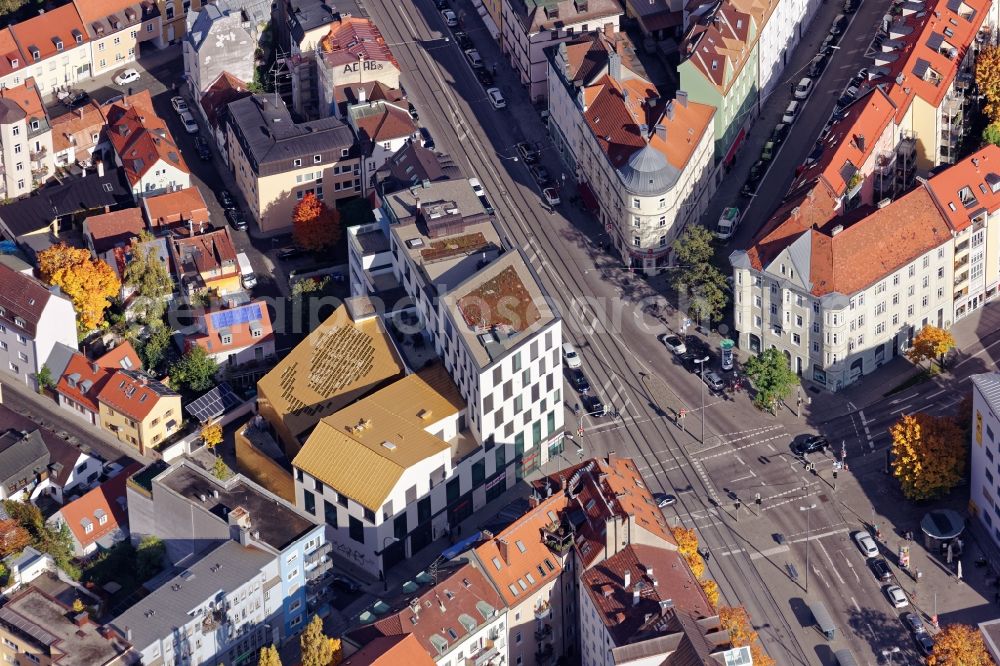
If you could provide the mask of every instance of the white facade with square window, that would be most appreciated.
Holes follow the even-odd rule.
[[[974,518],[989,535],[996,545],[1000,545],[1000,488],[997,481],[1000,477],[1000,410],[1000,373],[993,372],[972,376],[973,400],[971,431],[970,480],[970,505]]]

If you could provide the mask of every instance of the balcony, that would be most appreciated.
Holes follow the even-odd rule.
[[[36,162],[42,160],[47,154],[47,150],[45,147],[41,147],[38,151],[29,151],[29,157],[31,161]]]
[[[478,652],[471,654],[465,661],[465,666],[493,666],[500,663],[501,657],[500,652],[493,640],[487,640]]]
[[[545,623],[539,628],[534,631],[534,636],[536,640],[540,642],[542,641],[551,640],[553,634],[553,630],[551,624]]]
[[[962,268],[969,264],[969,255],[967,254],[960,259],[955,261],[954,268],[956,273]]]
[[[571,531],[560,525],[553,524],[543,529],[543,541],[549,549],[558,554],[566,553],[573,544],[573,535]]]
[[[306,555],[305,559],[305,563],[307,567],[312,564],[320,561],[333,550],[331,542],[325,542]]]
[[[551,618],[551,604],[547,601],[541,601],[536,606],[534,612],[534,616],[536,620],[543,620]]]
[[[549,666],[555,662],[554,647],[550,644],[545,644],[544,646],[537,649],[535,653],[535,657],[537,666]]]
[[[954,281],[954,285],[957,286],[967,281],[970,272],[966,271],[961,274],[955,277]]]

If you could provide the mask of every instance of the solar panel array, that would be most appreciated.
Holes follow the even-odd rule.
[[[211,320],[214,329],[219,329],[261,320],[261,306],[258,302],[249,305],[237,308],[218,311],[211,314]]]
[[[241,401],[231,389],[227,383],[221,383],[204,395],[186,405],[184,409],[201,423],[205,423],[221,416],[226,412],[238,406]]]

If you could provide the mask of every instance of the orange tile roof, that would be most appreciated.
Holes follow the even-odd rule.
[[[96,413],[98,410],[97,395],[116,369],[141,369],[141,361],[130,342],[125,341],[94,361],[89,360],[83,353],[73,353],[62,375],[58,380],[56,387],[57,392],[87,407]]]
[[[991,213],[1000,207],[1000,147],[988,144],[962,161],[933,176],[927,184],[940,210],[955,231],[961,231],[971,225],[971,218],[985,210]],[[966,186],[972,193],[974,199],[964,204],[959,194]]]
[[[105,124],[105,114],[100,105],[95,101],[91,100],[88,104],[57,117],[51,120],[53,149],[57,153],[72,147],[81,152],[86,152],[93,148],[97,143],[95,136],[99,138]]]
[[[27,66],[27,58],[21,53],[10,27],[5,27],[0,32],[0,76],[5,76],[15,71],[19,71]]]
[[[398,69],[398,64],[378,28],[369,18],[344,16],[332,23],[328,34],[321,39],[319,45],[324,61],[333,66],[341,66],[357,62],[361,58],[374,61],[388,61]]]
[[[141,421],[152,412],[161,397],[178,397],[179,395],[161,383],[148,378],[143,373],[127,370],[116,370],[114,374],[107,380],[97,395],[97,401],[106,405],[118,412],[137,421]]]
[[[847,192],[849,182],[854,173],[859,171],[872,155],[884,132],[892,125],[896,109],[887,95],[879,88],[873,88],[866,95],[849,106],[845,117],[832,126],[830,134],[824,142],[826,148],[818,160],[799,175],[798,182],[806,182],[821,176],[838,196]]]
[[[390,104],[382,104],[382,112],[360,117],[355,119],[360,139],[375,144],[412,135],[417,131],[417,127],[407,112]]]
[[[266,304],[262,301],[257,301],[226,310],[234,316],[234,320],[240,322],[219,328],[215,327],[216,317],[222,310],[206,312],[197,317],[201,333],[186,337],[185,344],[187,348],[197,346],[201,347],[209,354],[218,354],[263,344],[274,339],[273,329]],[[223,331],[231,336],[231,342],[227,344],[222,341]],[[253,336],[254,329],[259,330],[261,335]]]
[[[15,24],[10,28],[22,54],[29,65],[77,46],[77,40],[85,44],[89,39],[85,26],[74,4],[69,3]],[[36,60],[31,54],[31,49],[37,49],[39,56]],[[62,41],[62,50],[57,48],[57,41]]]
[[[134,103],[125,101],[111,105],[107,113],[107,134],[122,162],[127,178],[132,186],[136,185],[143,176],[158,163],[162,161],[188,174],[188,167],[184,161],[171,133],[162,119],[140,98]]]
[[[753,14],[746,11],[747,7],[739,9],[731,2],[723,2],[716,11],[694,25],[685,37],[680,50],[718,91],[725,95],[750,56],[763,25],[760,11],[755,10]],[[755,29],[751,35],[751,21],[755,22]]]
[[[206,89],[201,98],[200,103],[205,112],[210,125],[217,127],[220,113],[232,102],[246,97],[251,94],[247,87],[247,83],[242,81],[227,71],[223,71],[210,86]]]
[[[559,516],[571,502],[564,493],[556,493],[541,502],[507,528],[475,548],[475,554],[479,559],[486,574],[494,583],[508,605],[514,606],[560,575],[562,571],[561,559],[551,551],[542,538],[542,529],[561,523]]]
[[[236,249],[226,226],[213,231],[197,235],[193,237],[177,237],[172,239],[171,248],[177,270],[185,273],[192,271],[203,274],[213,271],[225,272],[227,265],[234,274],[238,269],[236,265]]]
[[[45,119],[46,115],[40,94],[37,88],[33,77],[29,77],[23,84],[16,86],[4,88],[0,89],[0,97],[15,102],[25,113],[28,119]]]
[[[120,22],[120,30],[141,22],[145,18],[150,18],[156,15],[156,7],[154,2],[141,2],[137,0],[73,0],[82,19],[89,29],[92,36],[96,39],[103,35],[93,28],[101,26],[106,36],[112,34],[115,30],[105,19],[112,16],[116,16]],[[134,12],[133,18],[129,19],[124,13],[128,8]]]
[[[114,477],[88,492],[79,498],[62,506],[58,512],[78,542],[85,547],[114,532],[120,528],[124,530],[127,522],[126,495],[125,487],[128,477],[143,467],[138,463],[132,463],[122,470]],[[90,532],[86,532],[84,523],[89,523],[92,528]],[[105,522],[100,524],[103,515]]]
[[[128,208],[117,211],[91,216],[85,219],[86,228],[91,238],[95,252],[101,254],[117,245],[126,243],[146,228],[140,208]]]
[[[404,634],[377,638],[366,644],[357,652],[347,657],[341,662],[341,666],[397,666],[401,664],[408,666],[434,666],[436,663],[420,644],[414,634]]]
[[[648,144],[666,157],[667,161],[679,171],[686,166],[702,137],[710,125],[715,111],[714,107],[690,101],[683,103],[673,100],[667,102],[661,101],[651,107],[646,101],[659,95],[651,84],[638,79],[630,79],[620,83],[607,74],[594,85],[584,89],[587,106],[584,116],[599,145],[616,169],[626,164],[631,155]],[[665,139],[654,132],[647,138],[641,135],[639,125],[646,125],[651,131],[657,123],[666,129]]]
[[[198,188],[194,186],[145,198],[142,199],[147,221],[154,230],[194,222],[196,230],[203,223],[207,224],[209,220],[209,212],[203,196]]]

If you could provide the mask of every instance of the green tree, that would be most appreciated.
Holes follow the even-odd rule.
[[[728,294],[729,288],[724,275],[713,265],[705,264],[700,271],[694,271],[687,277],[694,278],[694,282],[688,285],[686,291],[680,291],[687,297],[687,305],[686,310],[689,316],[698,321],[710,320],[714,322],[722,321],[728,302]]]
[[[693,318],[700,321],[706,319],[716,322],[721,321],[727,305],[729,288],[725,277],[710,261],[714,253],[712,233],[703,225],[693,224],[688,226],[672,244],[675,261],[672,283],[681,298],[681,307]]]
[[[43,392],[45,390],[54,386],[55,384],[51,370],[44,364],[36,375],[36,380],[39,393]]]
[[[190,393],[198,393],[206,391],[215,385],[215,376],[218,370],[218,364],[199,346],[193,346],[175,363],[171,367],[169,373],[172,386]]]
[[[797,377],[783,353],[773,347],[760,354],[749,359],[744,367],[745,373],[752,381],[756,390],[755,403],[760,409],[767,409],[774,413],[778,401],[788,397],[792,388],[798,381]]]
[[[335,651],[330,638],[323,633],[323,624],[318,615],[314,615],[312,619],[300,637],[301,661],[301,666],[328,666],[334,657]]]
[[[710,261],[714,253],[714,249],[712,245],[713,235],[706,227],[698,224],[691,224],[674,240],[672,247],[677,264],[681,266],[699,266]]]
[[[161,321],[153,321],[149,325],[145,336],[139,335],[130,336],[130,340],[142,358],[145,369],[150,370],[158,369],[164,360],[171,341],[171,330]]]
[[[212,472],[213,475],[220,480],[224,481],[231,476],[231,471],[220,456],[216,456],[214,462]]]
[[[124,284],[132,288],[135,296],[131,308],[140,322],[148,324],[162,319],[166,309],[165,299],[173,289],[173,283],[164,261],[160,259],[157,246],[154,242],[154,237],[145,229],[132,243],[132,257],[124,272]]]
[[[310,277],[299,280],[292,286],[291,294],[293,298],[301,298],[307,295],[321,291],[326,288],[330,279],[328,275],[321,278]]]
[[[272,644],[261,649],[258,662],[258,666],[282,666],[279,653],[276,647]]]
[[[165,554],[165,546],[161,539],[155,536],[146,536],[141,540],[136,552],[136,574],[140,581],[145,581],[152,577],[161,571],[163,567],[163,558]]]
[[[994,145],[1000,145],[1000,122],[992,122],[983,130],[982,136],[983,142]]]
[[[0,15],[7,15],[15,12],[29,2],[29,0],[0,0]]]

